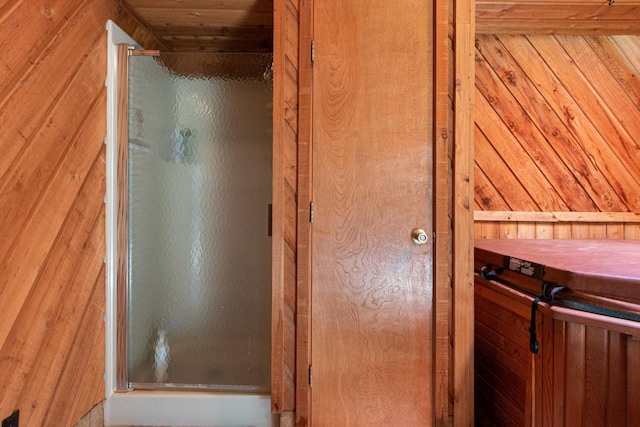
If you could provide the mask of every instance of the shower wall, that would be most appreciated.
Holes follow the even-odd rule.
[[[268,208],[272,198],[272,180],[271,55],[241,54],[164,54],[160,57],[130,57],[129,106],[129,249],[128,377],[135,388],[171,386],[204,387],[223,390],[269,391],[271,291],[271,240],[268,234]]]

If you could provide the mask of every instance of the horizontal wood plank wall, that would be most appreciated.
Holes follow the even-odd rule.
[[[298,92],[299,2],[295,0],[275,0],[274,77],[274,211],[273,252],[274,261],[273,280],[272,365],[272,412],[277,413],[295,410],[296,340],[297,213],[298,187]]]
[[[0,420],[19,409],[21,426],[71,426],[104,397],[104,321],[105,300],[104,241],[105,150],[103,142],[106,135],[106,20],[111,19],[147,46],[154,46],[152,35],[145,32],[136,20],[122,11],[116,1],[48,0],[8,0],[0,6],[0,188],[0,299],[3,305],[0,319]]]
[[[609,1],[605,0],[476,0],[477,9],[476,18],[477,33],[488,34],[522,34],[524,28],[530,34],[640,34],[640,1],[634,0]]]
[[[532,356],[529,349],[529,339],[528,332],[531,307],[524,303],[519,304],[503,297],[483,286],[483,281],[476,277],[475,288],[475,382],[476,422],[479,426],[507,425],[520,426],[530,425],[531,407],[527,408],[529,393],[532,384],[531,375],[531,366]]]
[[[475,182],[475,233],[480,238],[587,238],[640,239],[640,190],[640,85],[640,37],[616,35],[500,35],[477,35],[476,54]]]

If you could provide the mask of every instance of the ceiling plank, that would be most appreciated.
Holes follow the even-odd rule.
[[[273,10],[273,0],[129,0],[129,3],[136,8],[156,8],[160,9],[164,8],[173,9],[217,9],[244,10],[270,12]]]
[[[273,40],[273,0],[129,0],[125,3],[144,22],[154,31],[170,50],[181,51],[243,52],[268,52],[272,50]],[[299,3],[294,0],[291,4],[295,6]]]
[[[255,26],[257,25],[272,26],[273,16],[272,12],[255,12],[247,10],[225,9],[180,9],[158,8],[137,8],[136,10],[144,20],[153,27],[183,27],[187,26],[204,27],[220,27],[224,26],[233,27]]]
[[[230,36],[246,37],[273,36],[273,28],[266,26],[247,26],[239,27],[217,26],[204,27],[196,26],[174,26],[170,27],[160,27],[156,28],[156,34],[163,36],[191,36],[195,37],[202,36]]]
[[[272,52],[272,37],[246,37],[224,36],[168,36],[163,40],[177,51],[235,52]]]

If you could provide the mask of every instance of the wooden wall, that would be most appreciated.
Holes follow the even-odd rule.
[[[634,0],[476,0],[476,27],[478,33],[487,34],[632,34],[640,34],[640,1]]]
[[[640,37],[616,35],[485,35],[477,35],[476,52],[475,180],[476,237],[496,238],[640,238]]]
[[[453,85],[453,100],[452,125],[453,132],[451,190],[452,203],[449,208],[452,216],[451,237],[452,258],[451,262],[452,290],[451,300],[452,310],[451,318],[453,334],[453,363],[451,369],[453,376],[453,420],[456,427],[474,425],[474,401],[473,397],[474,377],[473,309],[474,304],[473,249],[474,232],[473,225],[473,206],[471,202],[474,192],[474,147],[473,138],[474,120],[473,116],[475,99],[474,85],[475,77],[473,44],[475,32],[475,0],[453,0],[453,67],[449,75]],[[436,206],[437,210],[445,206]]]
[[[104,397],[104,312],[105,308],[104,231],[106,100],[104,83],[106,75],[106,20],[111,19],[147,46],[154,47],[153,40],[141,25],[112,0],[8,0],[0,4],[0,169],[0,319],[0,420],[19,409],[21,426],[71,426]]]
[[[454,1],[450,0],[445,2],[436,2],[434,13],[434,57],[438,65],[434,74],[434,167],[435,171],[434,194],[436,210],[434,208],[434,228],[437,242],[434,255],[435,269],[435,306],[434,310],[435,324],[435,355],[434,368],[436,373],[434,390],[436,391],[435,404],[435,426],[447,425],[452,416],[455,398],[453,368],[454,363],[453,352],[454,325],[451,320],[453,311],[452,296],[452,277],[453,199],[451,193],[451,182],[453,175],[453,150],[454,84],[453,80],[454,54]]]
[[[298,233],[297,227],[298,205],[298,111],[299,28],[300,4],[299,0],[276,0],[274,4],[274,104],[274,194],[273,249],[274,264],[273,279],[272,364],[272,410],[277,413],[295,410],[296,344],[296,304]]]

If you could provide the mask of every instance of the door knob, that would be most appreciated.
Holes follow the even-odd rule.
[[[427,243],[429,239],[427,233],[422,229],[417,228],[412,231],[412,238],[415,243],[419,245],[421,245]]]

